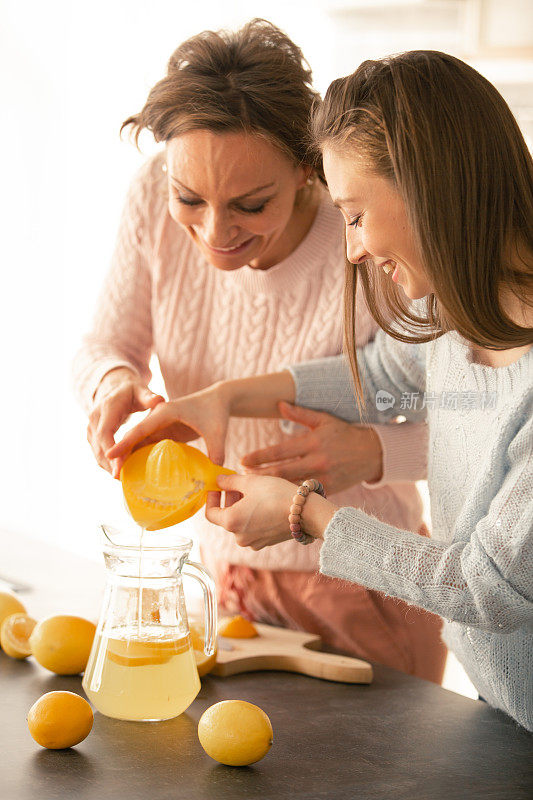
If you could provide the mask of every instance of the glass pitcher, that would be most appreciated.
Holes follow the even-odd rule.
[[[101,526],[105,536],[103,549],[105,564],[108,572],[101,614],[82,685],[91,703],[104,715],[125,720],[156,721],[176,717],[188,708],[201,688],[192,647],[182,582],[183,574],[194,578],[202,585],[205,610],[205,653],[210,656],[214,651],[217,621],[215,584],[211,576],[201,565],[187,560],[192,546],[191,540],[176,536],[170,531],[143,534],[138,544],[106,526]]]

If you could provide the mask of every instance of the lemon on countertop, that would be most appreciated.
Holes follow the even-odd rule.
[[[93,723],[93,712],[88,702],[78,694],[66,691],[54,691],[45,694],[38,699],[29,710],[27,720],[30,733],[36,742],[43,747],[50,749],[61,749],[71,747],[83,741],[91,731]]]
[[[32,654],[40,665],[57,674],[64,675],[72,675],[81,673],[85,670],[96,630],[96,626],[90,621],[80,617],[65,615],[59,615],[46,618],[38,623],[31,634],[30,643]]]
[[[231,766],[244,766],[257,762],[267,754],[273,743],[273,729],[267,714],[259,707],[249,702],[238,700],[226,700],[218,703],[207,709],[199,720],[198,729],[199,740],[207,755],[220,763]]]

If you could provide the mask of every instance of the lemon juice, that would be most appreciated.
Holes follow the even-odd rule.
[[[120,719],[154,721],[176,717],[188,708],[201,688],[190,633],[177,639],[175,629],[166,635],[160,626],[144,626],[141,639],[138,634],[137,627],[109,630],[107,635],[100,634],[94,645],[83,681],[83,687],[89,699],[98,710],[107,716]]]

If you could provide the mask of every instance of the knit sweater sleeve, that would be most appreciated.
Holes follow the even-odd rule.
[[[360,416],[355,396],[355,390],[347,359],[342,355],[300,363],[289,367],[296,386],[295,404],[329,413],[351,422],[387,423],[400,415],[413,422],[424,422],[426,414],[421,402],[410,402],[413,395],[420,396],[425,388],[426,344],[407,344],[394,339],[380,330],[375,338],[365,346],[358,349],[357,356],[364,394],[364,413]]]
[[[371,426],[376,433],[380,442],[382,453],[382,478],[376,482],[363,482],[363,487],[373,489],[380,488],[387,484],[398,482],[425,480],[427,476],[428,446],[428,427],[426,423],[404,423],[375,424]]]
[[[512,631],[525,624],[533,628],[533,432],[531,411],[525,410],[526,421],[511,440],[499,465],[499,475],[488,474],[479,490],[482,494],[484,511],[475,522],[474,505],[470,504],[458,517],[449,543],[424,538],[385,524],[357,509],[341,508],[335,513],[326,530],[321,555],[321,571],[326,575],[344,578],[407,601],[451,620],[492,632]],[[491,493],[490,486],[500,487]]]
[[[83,342],[74,359],[72,372],[75,392],[84,409],[89,413],[95,391],[105,374],[117,367],[127,367],[140,376],[147,385],[151,377],[149,362],[152,345],[150,246],[148,232],[148,205],[146,196],[147,164],[138,173],[129,190],[123,210],[110,269],[100,294],[92,329]]]

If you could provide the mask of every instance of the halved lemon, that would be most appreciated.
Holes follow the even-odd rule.
[[[237,615],[228,619],[219,630],[219,635],[224,637],[233,638],[253,638],[259,635],[257,630],[254,624],[240,615]]]
[[[0,643],[4,652],[9,656],[21,660],[31,655],[32,651],[29,641],[31,635],[37,623],[35,619],[24,613],[14,613],[5,618],[0,629]]]

